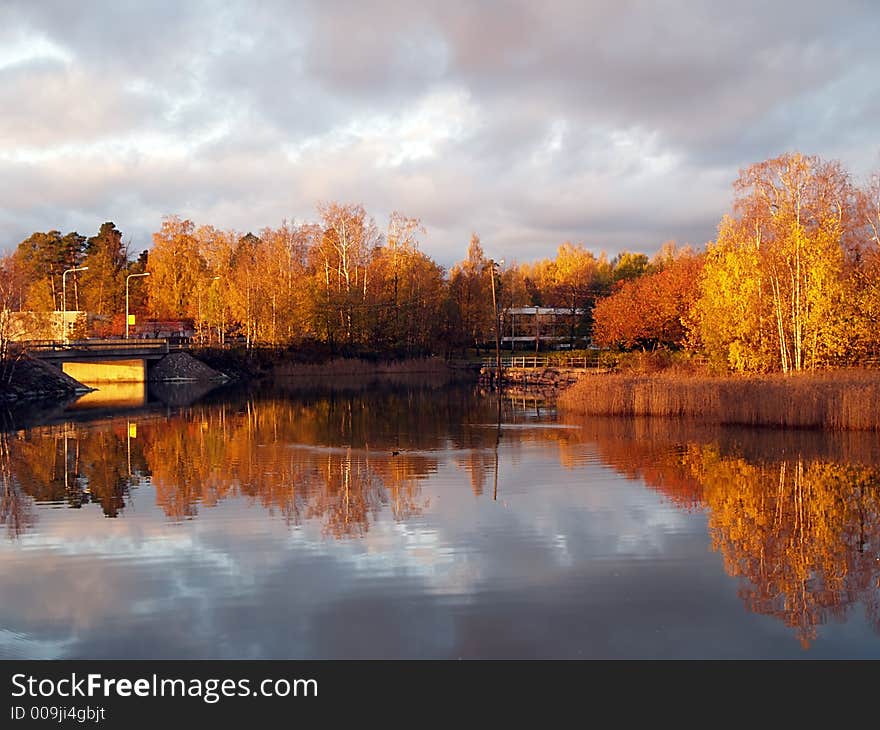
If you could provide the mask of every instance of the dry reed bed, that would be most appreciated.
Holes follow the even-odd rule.
[[[397,361],[377,362],[354,358],[337,358],[327,362],[318,364],[282,362],[275,366],[273,374],[277,376],[315,377],[338,376],[362,376],[423,373],[444,374],[449,373],[449,368],[444,361],[438,358],[415,358]]]
[[[650,416],[695,418],[712,423],[790,428],[818,428],[832,430],[880,430],[880,371],[842,370],[815,374],[802,374],[791,376],[717,377],[672,375],[660,373],[648,376],[612,375],[587,375],[559,396],[558,405],[561,410],[591,416]]]

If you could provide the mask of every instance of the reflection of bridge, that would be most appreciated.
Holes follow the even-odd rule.
[[[67,342],[59,341],[33,341],[20,344],[31,356],[54,364],[67,374],[81,382],[145,382],[148,362],[160,360],[171,351],[172,347],[167,339],[132,339],[128,340],[87,340]]]

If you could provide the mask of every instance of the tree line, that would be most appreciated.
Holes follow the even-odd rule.
[[[120,231],[109,221],[92,237],[56,231],[33,233],[0,262],[0,304],[4,311],[78,309],[104,314],[124,312],[124,280],[130,273],[151,273],[131,287],[130,310],[149,319],[192,319],[200,341],[225,342],[232,334],[249,345],[316,341],[332,347],[412,354],[447,354],[492,342],[497,324],[510,307],[535,306],[562,308],[572,312],[570,336],[621,350],[681,350],[702,354],[721,366],[740,371],[798,371],[814,367],[857,362],[880,353],[880,175],[857,187],[839,162],[791,153],[744,168],[734,185],[734,206],[718,225],[718,236],[701,251],[667,242],[655,257],[627,251],[612,258],[565,241],[553,257],[527,263],[488,260],[477,234],[472,235],[465,258],[447,271],[419,249],[425,230],[418,219],[394,212],[382,230],[361,204],[319,203],[315,222],[288,221],[245,235],[169,215],[153,237],[153,247],[133,259]],[[69,274],[66,303],[61,301],[63,271],[78,267],[89,269]]]
[[[166,217],[153,237],[153,247],[133,259],[121,232],[109,221],[92,237],[54,231],[33,233],[0,263],[0,294],[4,310],[15,311],[83,310],[101,315],[119,314],[125,310],[125,280],[128,275],[149,272],[150,277],[130,284],[129,311],[150,319],[192,319],[198,339],[208,343],[223,342],[233,335],[249,345],[317,341],[338,349],[345,347],[406,354],[447,353],[480,346],[493,340],[495,321],[490,293],[494,284],[498,314],[512,306],[538,305],[589,311],[597,298],[610,293],[615,282],[636,277],[652,269],[645,254],[623,253],[612,259],[566,241],[554,257],[531,263],[500,266],[486,257],[478,234],[472,234],[465,259],[447,271],[419,249],[425,230],[418,219],[394,212],[383,231],[360,204],[320,203],[317,222],[283,222],[277,228],[267,227],[254,234],[216,228],[176,216]],[[589,336],[588,313],[575,334]],[[62,301],[66,271],[67,302]]]

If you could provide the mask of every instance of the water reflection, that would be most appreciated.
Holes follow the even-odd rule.
[[[726,429],[698,429],[665,421],[597,420],[585,428],[585,437],[595,439],[604,459],[631,478],[638,477],[685,509],[705,508],[713,547],[723,555],[726,572],[740,580],[739,595],[751,611],[776,617],[793,630],[806,649],[817,636],[817,628],[834,620],[842,620],[860,603],[875,630],[880,631],[880,464],[876,436],[864,433],[786,432]]]
[[[239,607],[261,612],[280,602],[307,616],[314,633],[276,637],[287,616],[264,616],[265,635],[250,636],[248,646],[222,646],[232,656],[550,656],[789,655],[772,632],[775,625],[811,648],[836,624],[880,630],[880,445],[872,435],[735,430],[660,421],[608,419],[562,424],[539,402],[492,400],[470,389],[399,388],[386,391],[287,395],[220,393],[196,404],[127,410],[119,417],[70,415],[60,423],[0,433],[0,515],[10,539],[0,547],[0,577],[3,597],[27,593],[33,600],[0,608],[1,625],[21,626],[25,655],[129,656],[83,629],[121,601],[132,601],[132,617],[114,610],[122,643],[137,615],[144,642],[139,655],[218,656],[217,634],[226,635]],[[190,636],[184,650],[156,639],[165,618],[194,594],[202,597],[191,618],[197,623],[206,612],[217,614],[205,636]],[[35,627],[28,609],[53,602],[53,591],[73,591],[61,572],[93,584],[88,618],[54,614]],[[371,614],[397,615],[401,605],[419,605],[420,612],[378,631],[350,635],[341,629],[368,602]],[[821,647],[828,656],[852,654],[852,644],[831,631],[836,638]],[[75,647],[44,644],[47,636],[74,641],[63,628],[69,620],[79,625]],[[50,567],[24,590],[18,578]],[[96,558],[106,567],[100,578],[87,578]],[[413,645],[400,643],[416,623],[421,627]],[[703,620],[703,635],[683,640]],[[0,655],[12,652],[0,631]],[[239,564],[261,546],[251,565]],[[768,617],[769,625],[743,619]]]
[[[113,409],[117,408],[121,409],[138,408],[146,405],[147,400],[146,383],[126,382],[118,383],[102,383],[92,391],[82,396],[69,406],[68,410]]]
[[[32,500],[77,508],[92,502],[100,505],[106,517],[115,517],[124,509],[130,489],[148,477],[155,489],[156,503],[171,520],[187,520],[227,499],[242,497],[297,526],[305,520],[321,520],[326,534],[338,537],[363,535],[380,511],[387,509],[396,520],[416,515],[426,506],[418,484],[438,469],[437,451],[447,449],[470,454],[462,460],[479,494],[493,457],[480,451],[488,443],[497,443],[497,435],[481,427],[493,407],[470,391],[453,391],[440,399],[432,391],[387,392],[382,398],[361,395],[291,400],[247,398],[189,408],[172,418],[148,415],[49,426],[3,435],[9,492],[22,495],[14,503]],[[461,424],[462,413],[477,425]],[[14,535],[26,525],[15,520]]]

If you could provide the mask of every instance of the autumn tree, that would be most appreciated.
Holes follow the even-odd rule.
[[[700,292],[699,281],[704,257],[687,253],[665,263],[661,270],[632,280],[620,282],[615,292],[597,303],[594,310],[593,340],[597,345],[609,347],[654,349],[658,347],[681,349],[687,342],[693,307]]]
[[[128,252],[121,233],[112,222],[105,222],[101,227],[98,234],[86,240],[82,265],[88,267],[88,271],[82,272],[82,302],[85,310],[99,314],[118,313],[124,309],[124,284],[125,272],[128,261]]]
[[[418,249],[419,245],[418,236],[424,229],[419,220],[394,212],[390,218],[385,245],[376,250],[370,264],[368,299],[368,316],[370,323],[370,341],[395,350],[413,354],[430,350],[440,335],[441,320],[438,315],[444,298],[444,280],[442,268]]]
[[[850,237],[848,244],[846,293],[843,298],[843,313],[841,318],[845,331],[849,333],[849,361],[857,363],[869,358],[880,356],[880,171],[871,176],[867,184],[856,191],[856,207],[855,236]]]
[[[153,314],[161,318],[180,318],[196,315],[197,304],[194,295],[206,273],[205,263],[200,253],[198,242],[194,234],[195,227],[192,221],[180,219],[177,215],[164,218],[160,231],[153,235],[154,246],[149,257],[151,275],[147,281],[150,299],[150,307]]]
[[[316,296],[313,303],[315,319],[319,321],[331,343],[341,340],[353,343],[365,312],[368,283],[368,268],[370,260],[382,240],[373,218],[368,216],[361,204],[319,203],[318,210],[321,220],[322,236],[311,252],[315,285],[313,291]]]
[[[261,266],[260,286],[267,290],[264,297],[268,304],[270,319],[266,335],[270,342],[290,341],[310,334],[309,323],[303,315],[307,310],[307,289],[303,286],[307,276],[308,250],[317,237],[317,226],[306,224],[298,225],[286,220],[276,229],[268,228],[261,230],[262,254],[259,258]]]
[[[569,309],[571,313],[569,339],[573,340],[577,334],[586,335],[590,330],[593,306],[597,297],[607,290],[608,278],[608,269],[603,260],[599,260],[581,245],[576,245],[566,242],[559,247],[551,269],[552,275],[551,290],[544,295],[545,302],[551,306]],[[576,316],[580,310],[580,328],[576,324]]]
[[[649,269],[649,260],[647,254],[624,251],[617,255],[612,263],[612,277],[615,282],[635,279],[647,273]]]
[[[847,176],[838,163],[792,153],[743,169],[734,187],[737,195],[733,214],[722,219],[716,242],[709,246],[699,303],[700,335],[709,354],[739,370],[767,370],[796,371],[833,361],[845,351],[847,334],[839,318],[844,292],[844,241],[853,226],[853,191]]]
[[[233,317],[242,324],[247,347],[260,340],[261,330],[267,323],[267,293],[264,287],[260,287],[262,243],[260,239],[251,232],[239,239],[233,251],[230,263],[230,276],[229,285]]]
[[[63,282],[63,272],[81,265],[86,239],[74,231],[63,235],[57,229],[46,232],[36,232],[19,244],[15,252],[16,264],[24,274],[28,282],[28,288],[23,307],[37,311],[45,311],[80,308],[78,278],[82,272],[72,272],[67,280],[69,302],[62,302]]]
[[[479,235],[472,233],[466,259],[453,267],[450,273],[449,296],[451,304],[450,314],[453,319],[452,330],[458,333],[456,345],[477,347],[490,336],[493,316],[489,282],[487,276],[489,261],[484,255]]]
[[[14,354],[11,347],[13,323],[12,311],[20,309],[24,295],[25,281],[15,256],[9,255],[0,258],[0,385],[8,383],[13,373],[16,361],[21,354]]]

